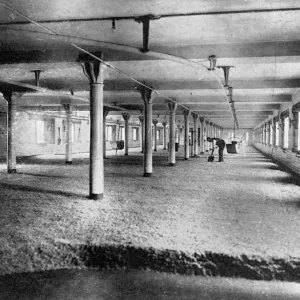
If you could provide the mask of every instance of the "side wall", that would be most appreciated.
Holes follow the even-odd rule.
[[[253,146],[276,161],[281,165],[292,171],[292,172],[300,176],[300,143],[298,143],[299,138],[298,123],[298,116],[300,109],[300,90],[297,90],[292,96],[292,101],[283,104],[278,112],[267,119],[254,129],[254,137]],[[286,129],[283,120],[282,114],[288,119],[288,147],[284,146],[284,133]],[[280,123],[278,137],[278,145],[275,146],[276,139],[275,128],[276,128],[275,123],[276,121]]]
[[[278,147],[274,147],[260,143],[254,142],[256,143],[253,143],[254,147],[255,147],[263,153],[267,155],[276,161],[281,165],[282,165],[298,175],[300,175],[300,153],[296,152]]]

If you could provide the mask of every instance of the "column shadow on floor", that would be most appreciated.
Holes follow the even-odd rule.
[[[86,194],[82,194],[64,191],[58,190],[53,190],[45,189],[37,187],[31,186],[25,186],[16,184],[0,183],[1,190],[8,189],[17,191],[32,192],[47,194],[62,196],[72,198],[76,197],[77,198],[87,198],[87,196]]]

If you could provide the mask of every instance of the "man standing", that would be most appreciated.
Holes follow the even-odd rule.
[[[218,146],[219,150],[219,162],[223,162],[224,161],[223,158],[223,154],[226,144],[224,140],[219,138],[213,138],[207,137],[207,141],[213,143],[214,140],[216,140],[216,146]]]

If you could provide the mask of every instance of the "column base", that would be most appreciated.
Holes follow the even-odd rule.
[[[205,152],[200,152],[200,155],[203,155],[204,153]]]
[[[197,155],[194,155],[193,158],[201,158]]]
[[[128,156],[128,153],[125,153],[125,156]]]
[[[101,194],[96,194],[92,193],[89,195],[89,199],[96,200],[102,200],[103,198],[103,193]]]
[[[154,149],[154,151],[157,151],[157,149]]]
[[[11,169],[7,170],[8,175],[9,174],[12,174],[17,173],[17,170],[15,169]]]
[[[184,160],[188,160],[190,158],[184,158]]]
[[[152,173],[144,173],[144,177],[151,177]]]
[[[72,161],[65,161],[65,164],[71,165],[72,163]]]
[[[176,164],[174,163],[169,163],[169,166],[176,166]]]
[[[163,148],[163,150],[168,150],[165,148]]]

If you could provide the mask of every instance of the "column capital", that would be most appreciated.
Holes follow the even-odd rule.
[[[192,113],[192,118],[193,116],[194,121],[197,121],[199,117],[200,116],[195,113]]]
[[[190,111],[189,109],[184,108],[183,107],[182,112],[185,117],[189,117],[191,112]]]
[[[4,99],[8,102],[13,103],[11,104],[16,104],[18,98],[19,99],[20,99],[24,93],[16,92],[11,91],[13,90],[2,90],[0,91],[3,95]]]
[[[144,80],[143,84],[145,84],[144,85],[137,84],[135,88],[140,92],[142,100],[143,100],[145,104],[152,104],[152,97],[153,91],[151,85],[150,88],[143,86],[146,85],[149,86],[149,84],[147,84]]]
[[[211,121],[205,120],[205,124],[207,124],[207,126],[210,122]]]
[[[138,117],[141,123],[145,122],[144,121],[144,116],[140,116]]]
[[[72,114],[73,106],[70,104],[62,104],[63,107],[67,114]]]
[[[92,84],[103,84],[104,78],[104,70],[107,66],[99,60],[96,59],[87,54],[84,53],[79,55],[78,61],[81,65],[83,69],[85,75],[89,80],[91,85]],[[94,55],[102,59],[103,56],[102,52],[98,52],[94,53]]]
[[[158,124],[158,120],[154,120],[152,121],[155,126]]]
[[[200,117],[199,119],[202,124],[204,121],[204,117]]]
[[[165,125],[169,124],[165,121],[161,123],[163,124],[162,125],[165,127],[167,126]]]
[[[103,117],[106,118],[111,110],[111,108],[106,106],[104,106],[103,109]]]
[[[211,126],[214,125],[213,122],[209,122],[210,127]]]
[[[122,113],[123,118],[126,122],[127,121],[130,119],[130,114],[128,113]]]
[[[177,108],[177,102],[174,102],[170,100],[167,100],[165,101],[168,107],[170,112],[175,112]]]

